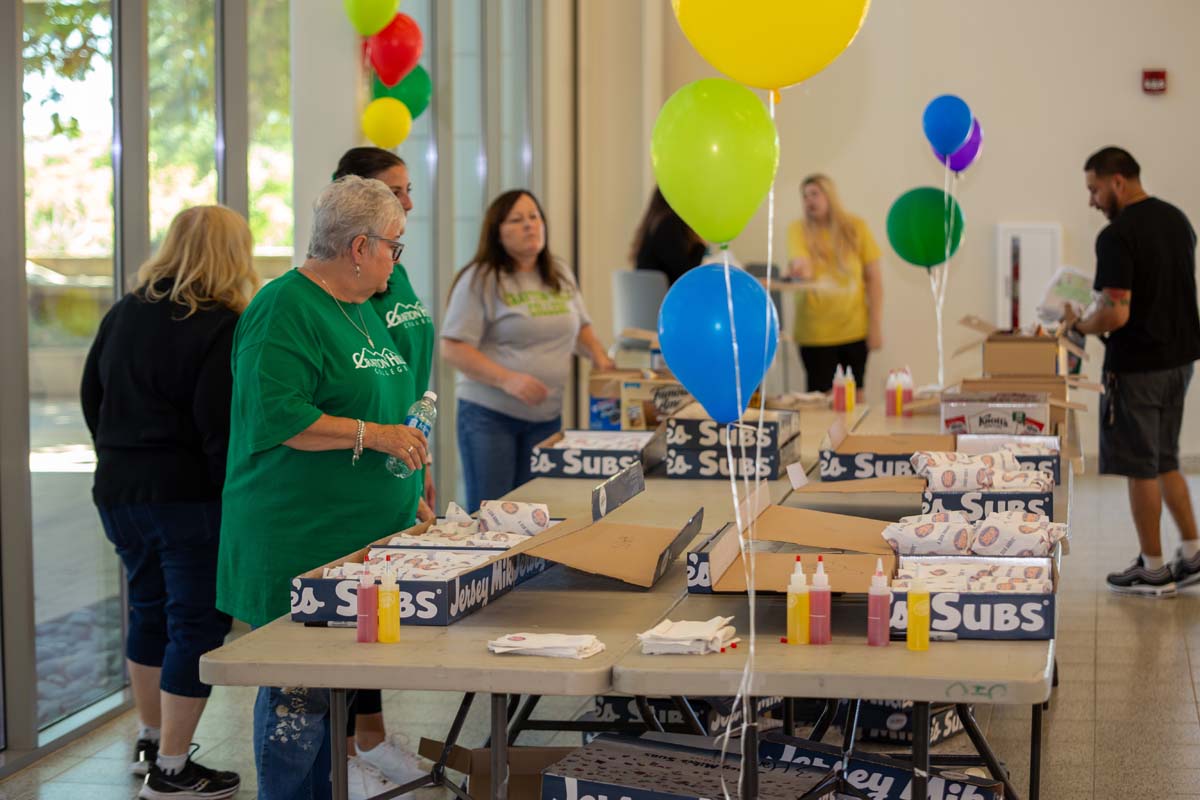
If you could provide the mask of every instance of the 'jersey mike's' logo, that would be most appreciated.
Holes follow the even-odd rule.
[[[353,356],[354,369],[374,369],[378,375],[398,375],[407,372],[408,366],[404,358],[390,348],[385,347],[377,351],[365,347]]]
[[[393,309],[387,311],[385,315],[386,325],[389,329],[402,326],[406,328],[410,328],[428,324],[432,324],[432,319],[420,300],[410,304],[397,301]]]

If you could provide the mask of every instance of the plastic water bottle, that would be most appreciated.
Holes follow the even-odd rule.
[[[436,402],[437,396],[435,392],[427,391],[422,398],[414,403],[410,408],[405,420],[405,425],[415,428],[423,433],[428,440],[430,436],[437,416]],[[407,478],[414,472],[405,462],[394,456],[389,456],[386,461],[386,467],[390,473],[399,478]]]

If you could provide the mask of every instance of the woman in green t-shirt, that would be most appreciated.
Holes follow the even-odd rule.
[[[397,351],[384,323],[368,300],[384,289],[403,248],[405,212],[385,186],[377,181],[348,177],[330,184],[317,200],[306,263],[268,284],[244,311],[234,335],[231,428],[222,517],[217,590],[217,608],[258,627],[288,612],[291,578],[413,524],[421,501],[421,478],[397,479],[385,467],[386,456],[395,456],[416,471],[426,461],[427,443],[420,431],[403,425],[406,411],[417,397],[412,368]],[[256,702],[254,732],[260,798],[299,798],[328,783],[328,691],[263,687]]]

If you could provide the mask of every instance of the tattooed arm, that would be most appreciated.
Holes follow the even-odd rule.
[[[1069,306],[1065,308],[1063,322],[1069,328],[1073,325],[1078,332],[1085,334],[1100,334],[1112,332],[1124,326],[1129,321],[1131,298],[1131,291],[1127,289],[1105,288],[1091,310],[1082,317],[1078,317]]]

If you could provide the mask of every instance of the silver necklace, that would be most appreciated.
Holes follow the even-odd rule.
[[[361,306],[359,306],[358,311],[361,327],[353,321],[337,298],[328,284],[320,275],[310,268],[308,268],[309,272],[315,276],[324,287],[331,298],[350,324],[361,334],[367,339],[370,347],[374,348],[374,343],[372,338],[366,329],[367,327],[361,311]]]

